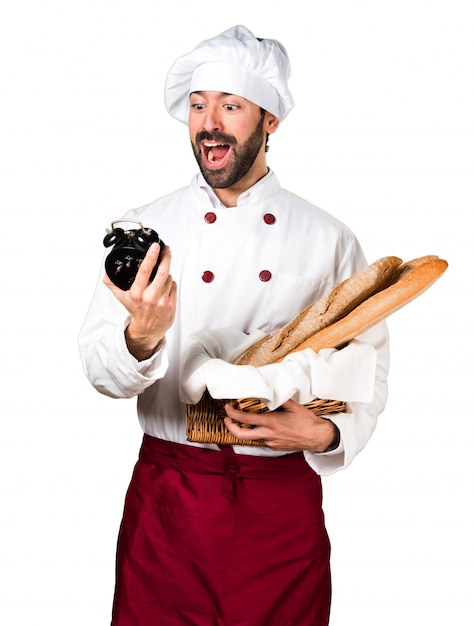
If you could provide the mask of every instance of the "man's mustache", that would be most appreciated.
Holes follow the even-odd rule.
[[[196,136],[196,142],[198,143],[202,141],[212,141],[225,144],[236,144],[237,142],[236,138],[233,136],[218,132],[200,131]]]

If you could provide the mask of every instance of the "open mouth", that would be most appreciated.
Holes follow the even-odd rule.
[[[207,167],[213,168],[222,167],[227,162],[227,158],[229,154],[230,149],[230,145],[226,144],[208,141],[204,141],[202,144],[202,150],[206,163]]]

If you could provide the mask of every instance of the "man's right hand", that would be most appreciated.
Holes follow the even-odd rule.
[[[167,331],[172,325],[175,317],[177,298],[177,286],[170,274],[171,252],[169,248],[165,247],[159,267],[153,281],[148,280],[157,261],[160,250],[159,244],[153,242],[139,268],[136,278],[128,291],[123,291],[112,283],[106,274],[103,281],[129,313],[130,322],[125,332],[126,343],[131,354],[139,361],[149,358],[154,352]]]

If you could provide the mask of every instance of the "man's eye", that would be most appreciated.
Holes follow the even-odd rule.
[[[193,103],[192,105],[191,103],[191,108],[192,108],[199,111],[204,109],[204,105],[200,103]]]
[[[234,111],[238,109],[239,108],[238,105],[234,104],[228,103],[224,105],[224,109],[228,111]]]

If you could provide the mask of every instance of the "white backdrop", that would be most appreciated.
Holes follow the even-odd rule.
[[[279,38],[292,58],[292,90],[297,105],[271,141],[269,162],[284,186],[336,215],[356,232],[370,261],[394,253],[405,260],[432,253],[447,259],[451,267],[429,291],[390,318],[392,353],[389,402],[371,442],[348,469],[324,480],[326,517],[333,546],[334,599],[331,626],[470,625],[474,619],[472,592],[474,558],[472,501],[474,480],[471,457],[474,418],[471,399],[473,334],[467,299],[472,293],[470,214],[473,208],[474,141],[473,26],[468,0],[322,1],[203,3],[186,0],[170,4],[151,0],[16,0],[0,10],[1,79],[0,84],[2,244],[0,502],[0,623],[10,626],[103,626],[108,625],[113,587],[115,543],[124,495],[141,437],[133,401],[115,401],[98,395],[85,379],[77,352],[77,335],[100,270],[104,229],[125,211],[188,183],[196,169],[184,127],[165,113],[162,92],[165,75],[173,61],[200,41],[242,22],[258,36]]]

